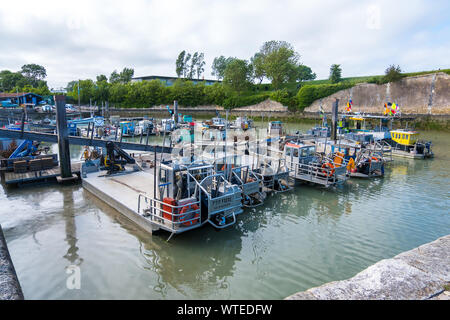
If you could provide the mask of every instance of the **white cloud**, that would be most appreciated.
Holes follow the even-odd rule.
[[[37,63],[46,66],[49,86],[62,86],[71,80],[79,78],[93,78],[100,73],[108,75],[115,69],[133,66],[136,75],[156,74],[175,75],[174,64],[178,53],[183,50],[204,52],[206,63],[205,77],[210,77],[210,66],[215,56],[223,55],[249,59],[266,40],[284,40],[290,42],[302,56],[301,61],[312,68],[319,78],[327,78],[330,64],[338,63],[342,64],[344,76],[381,74],[390,63],[400,64],[404,71],[448,67],[448,52],[450,52],[448,19],[450,6],[447,1],[433,1],[432,7],[428,2],[419,0],[403,1],[376,0],[372,1],[265,1],[210,1],[203,0],[193,1],[145,1],[141,0],[56,2],[41,0],[37,1],[4,2],[0,9],[0,37],[3,48],[0,52],[0,69],[18,70],[24,63]]]

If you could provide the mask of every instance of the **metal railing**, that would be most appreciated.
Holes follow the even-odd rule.
[[[346,175],[347,171],[347,165],[345,161],[338,167],[325,167],[319,163],[315,164],[315,163],[306,164],[300,163],[296,163],[288,161],[287,164],[290,168],[291,172],[291,176],[296,179],[306,181],[323,185],[327,187],[341,183],[342,183],[347,179]],[[333,164],[335,163],[331,160],[327,163]]]
[[[262,205],[265,197],[261,191],[263,186],[262,181],[258,177],[250,168],[250,166],[242,166],[232,169],[232,176],[235,180],[242,191],[243,203],[244,207],[256,207]]]
[[[202,226],[207,221],[202,221],[201,212],[201,202],[194,198],[182,199],[190,201],[179,205],[173,205],[147,196],[143,194],[139,194],[138,199],[138,214],[148,219],[156,225],[173,233],[179,233]],[[188,208],[187,212],[182,212],[184,208]],[[147,207],[143,208],[142,200]],[[168,207],[170,211],[163,209]],[[197,208],[193,208],[193,206],[197,206]]]

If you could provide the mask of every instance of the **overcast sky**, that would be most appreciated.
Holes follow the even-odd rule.
[[[18,71],[23,64],[34,63],[42,65],[46,68],[49,87],[65,86],[70,80],[94,78],[99,74],[109,75],[115,69],[120,70],[124,67],[134,68],[135,76],[154,75],[174,76],[176,56],[183,50],[193,53],[197,51],[205,53],[205,78],[211,78],[211,64],[214,58],[221,55],[249,59],[266,40],[287,40],[301,56],[301,62],[311,67],[319,79],[328,78],[331,63],[341,64],[344,77],[353,76],[383,74],[389,64],[398,64],[405,71],[410,72],[450,67],[450,1],[393,0],[285,1],[255,1],[215,0],[183,1],[168,0],[150,1],[139,0],[101,1],[55,1],[2,1],[0,8],[0,70]]]

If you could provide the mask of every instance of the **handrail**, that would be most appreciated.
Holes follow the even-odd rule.
[[[201,216],[195,218],[195,214],[201,212],[201,205],[200,201],[195,201],[191,202],[181,205],[175,206],[147,196],[141,193],[138,196],[138,212],[140,215],[141,198],[144,198],[146,201],[146,204],[148,199],[150,202],[151,209],[157,211],[171,215],[171,220],[166,218],[161,215],[157,215],[156,212],[150,214],[153,221],[153,217],[172,223],[172,230],[174,225],[186,224],[195,220],[198,220],[201,225]],[[179,211],[177,210],[189,206],[193,205],[198,205],[198,209],[191,210],[189,213],[194,213],[194,217],[190,219],[182,221],[175,221],[176,218],[185,215],[185,213],[173,213]],[[169,212],[161,208],[159,208],[155,205],[153,203],[161,205],[170,207],[173,212]],[[173,210],[176,209],[176,211]]]

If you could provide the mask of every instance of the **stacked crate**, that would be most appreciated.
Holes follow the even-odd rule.
[[[13,169],[15,173],[24,173],[28,171],[28,165],[26,160],[18,160],[20,161],[15,161],[13,164]]]
[[[38,171],[42,170],[42,160],[40,159],[34,159],[29,161],[29,170],[32,171]]]

